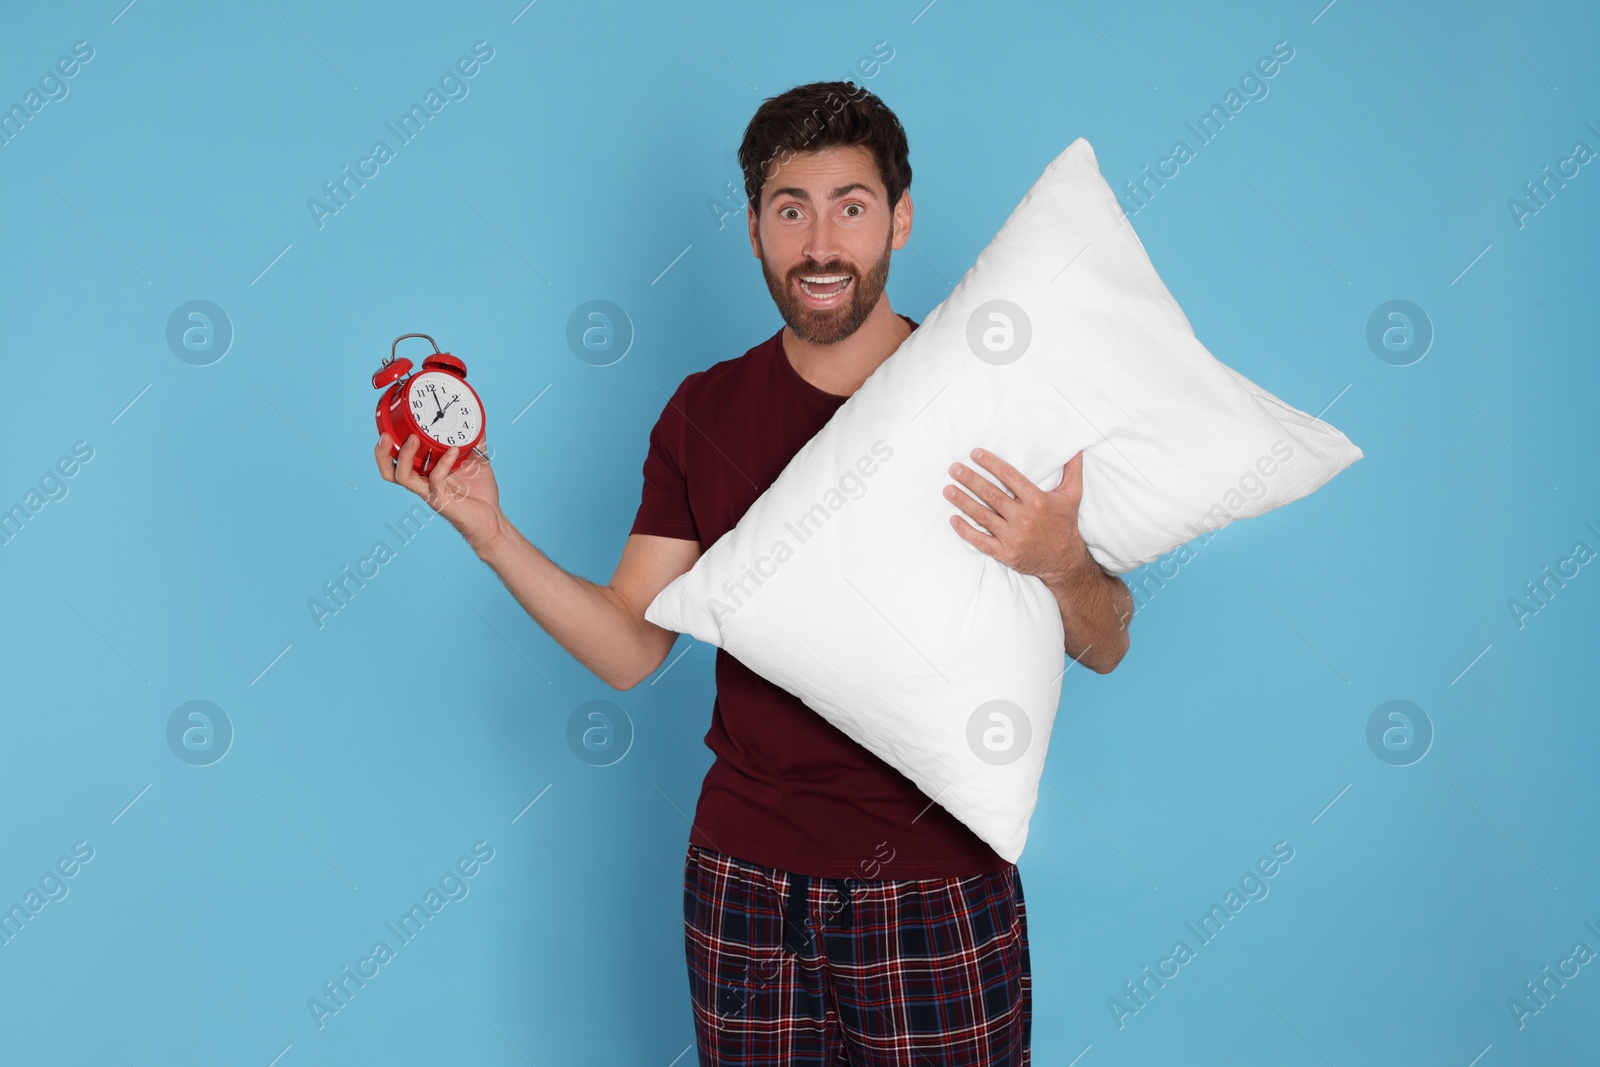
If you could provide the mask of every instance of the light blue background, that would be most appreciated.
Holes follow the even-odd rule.
[[[604,583],[637,507],[648,428],[683,375],[745,351],[780,326],[738,220],[717,225],[743,127],[761,100],[799,82],[843,77],[882,40],[894,56],[868,79],[909,131],[917,222],[888,283],[895,308],[920,319],[944,297],[1049,160],[1081,134],[1115,188],[1153,164],[1279,40],[1295,57],[1132,221],[1152,259],[1210,351],[1258,383],[1345,431],[1367,456],[1309,499],[1222,532],[1139,610],[1128,656],[1110,676],[1071,669],[1023,869],[1035,976],[1036,1064],[1567,1064],[1593,1056],[1600,1033],[1600,965],[1588,965],[1519,1030],[1507,1002],[1581,940],[1600,951],[1595,699],[1600,573],[1588,565],[1520,628],[1507,603],[1581,540],[1600,550],[1593,324],[1600,169],[1588,165],[1519,229],[1506,203],[1600,124],[1593,7],[1505,3],[1140,5],[883,2],[769,6],[700,1],[317,5],[306,0],[102,0],[11,8],[0,31],[0,103],[9,108],[80,39],[95,56],[0,154],[6,451],[0,505],[11,507],[80,439],[95,455],[0,553],[4,589],[0,903],[17,902],[80,839],[95,856],[0,954],[0,1062],[7,1064],[686,1064],[694,1062],[678,887],[712,704],[712,649],[686,638],[649,684],[614,692],[549,640],[442,519],[432,522],[320,630],[306,604],[418,501],[374,471],[371,374],[396,334],[425,330],[465,360],[485,402],[506,511],[563,568]],[[480,839],[495,858],[320,1031],[306,1004]],[[1296,850],[1269,888],[1120,1029],[1108,1004],[1279,840]],[[305,204],[481,40],[495,58],[320,230]],[[621,304],[637,334],[625,359],[596,368],[566,347],[567,316],[590,298]],[[1419,303],[1437,332],[1426,358],[1397,368],[1367,347],[1367,317],[1391,298]],[[167,748],[167,718],[192,698],[217,702],[237,733],[220,763],[191,767]],[[606,768],[580,762],[565,739],[572,710],[601,697],[623,708],[635,734],[626,757]],[[1392,767],[1367,746],[1367,718],[1391,698],[1422,706],[1437,734],[1421,762]],[[166,345],[168,315],[194,298],[225,308],[236,337],[219,363],[193,367]]]

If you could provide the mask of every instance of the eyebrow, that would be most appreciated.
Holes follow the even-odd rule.
[[[874,191],[868,186],[861,182],[852,182],[833,189],[829,193],[829,199],[838,199],[852,191],[859,190],[875,198]],[[805,190],[795,187],[782,187],[771,191],[771,199],[776,199],[786,195],[809,203],[810,199],[809,195]]]

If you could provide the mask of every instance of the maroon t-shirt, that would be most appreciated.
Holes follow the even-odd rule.
[[[1004,869],[1009,863],[904,776],[818,715],[792,694],[758,675],[720,648],[715,663],[716,695],[705,743],[717,756],[703,782],[689,841],[753,863],[811,876],[870,880],[964,876]],[[823,427],[848,397],[823,391],[801,378],[784,353],[782,331],[741,355],[685,377],[650,432],[641,504],[630,532],[698,541],[704,551],[735,525],[805,443]]]

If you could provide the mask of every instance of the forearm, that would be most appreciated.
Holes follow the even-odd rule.
[[[1084,558],[1069,572],[1060,578],[1045,582],[1056,598],[1062,619],[1066,654],[1098,673],[1108,673],[1117,665],[1129,647],[1128,626],[1134,613],[1131,594],[1121,579],[1106,572],[1086,552]]]
[[[476,550],[479,557],[493,569],[513,596],[546,633],[603,681],[617,689],[630,688],[659,661],[665,649],[652,660],[650,625],[635,615],[634,610],[616,591],[565,571],[530,542],[502,514],[499,535],[489,544]]]

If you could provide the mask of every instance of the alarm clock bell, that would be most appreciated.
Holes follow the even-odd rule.
[[[376,421],[379,431],[390,436],[394,456],[413,434],[422,441],[412,464],[417,473],[426,475],[450,448],[471,449],[484,459],[488,458],[480,447],[485,431],[484,407],[477,393],[466,381],[467,369],[463,360],[449,353],[440,351],[433,337],[415,332],[395,338],[390,355],[371,377],[373,387],[384,391],[377,402]],[[427,339],[434,350],[413,373],[413,361],[396,355],[399,341],[409,338]]]

